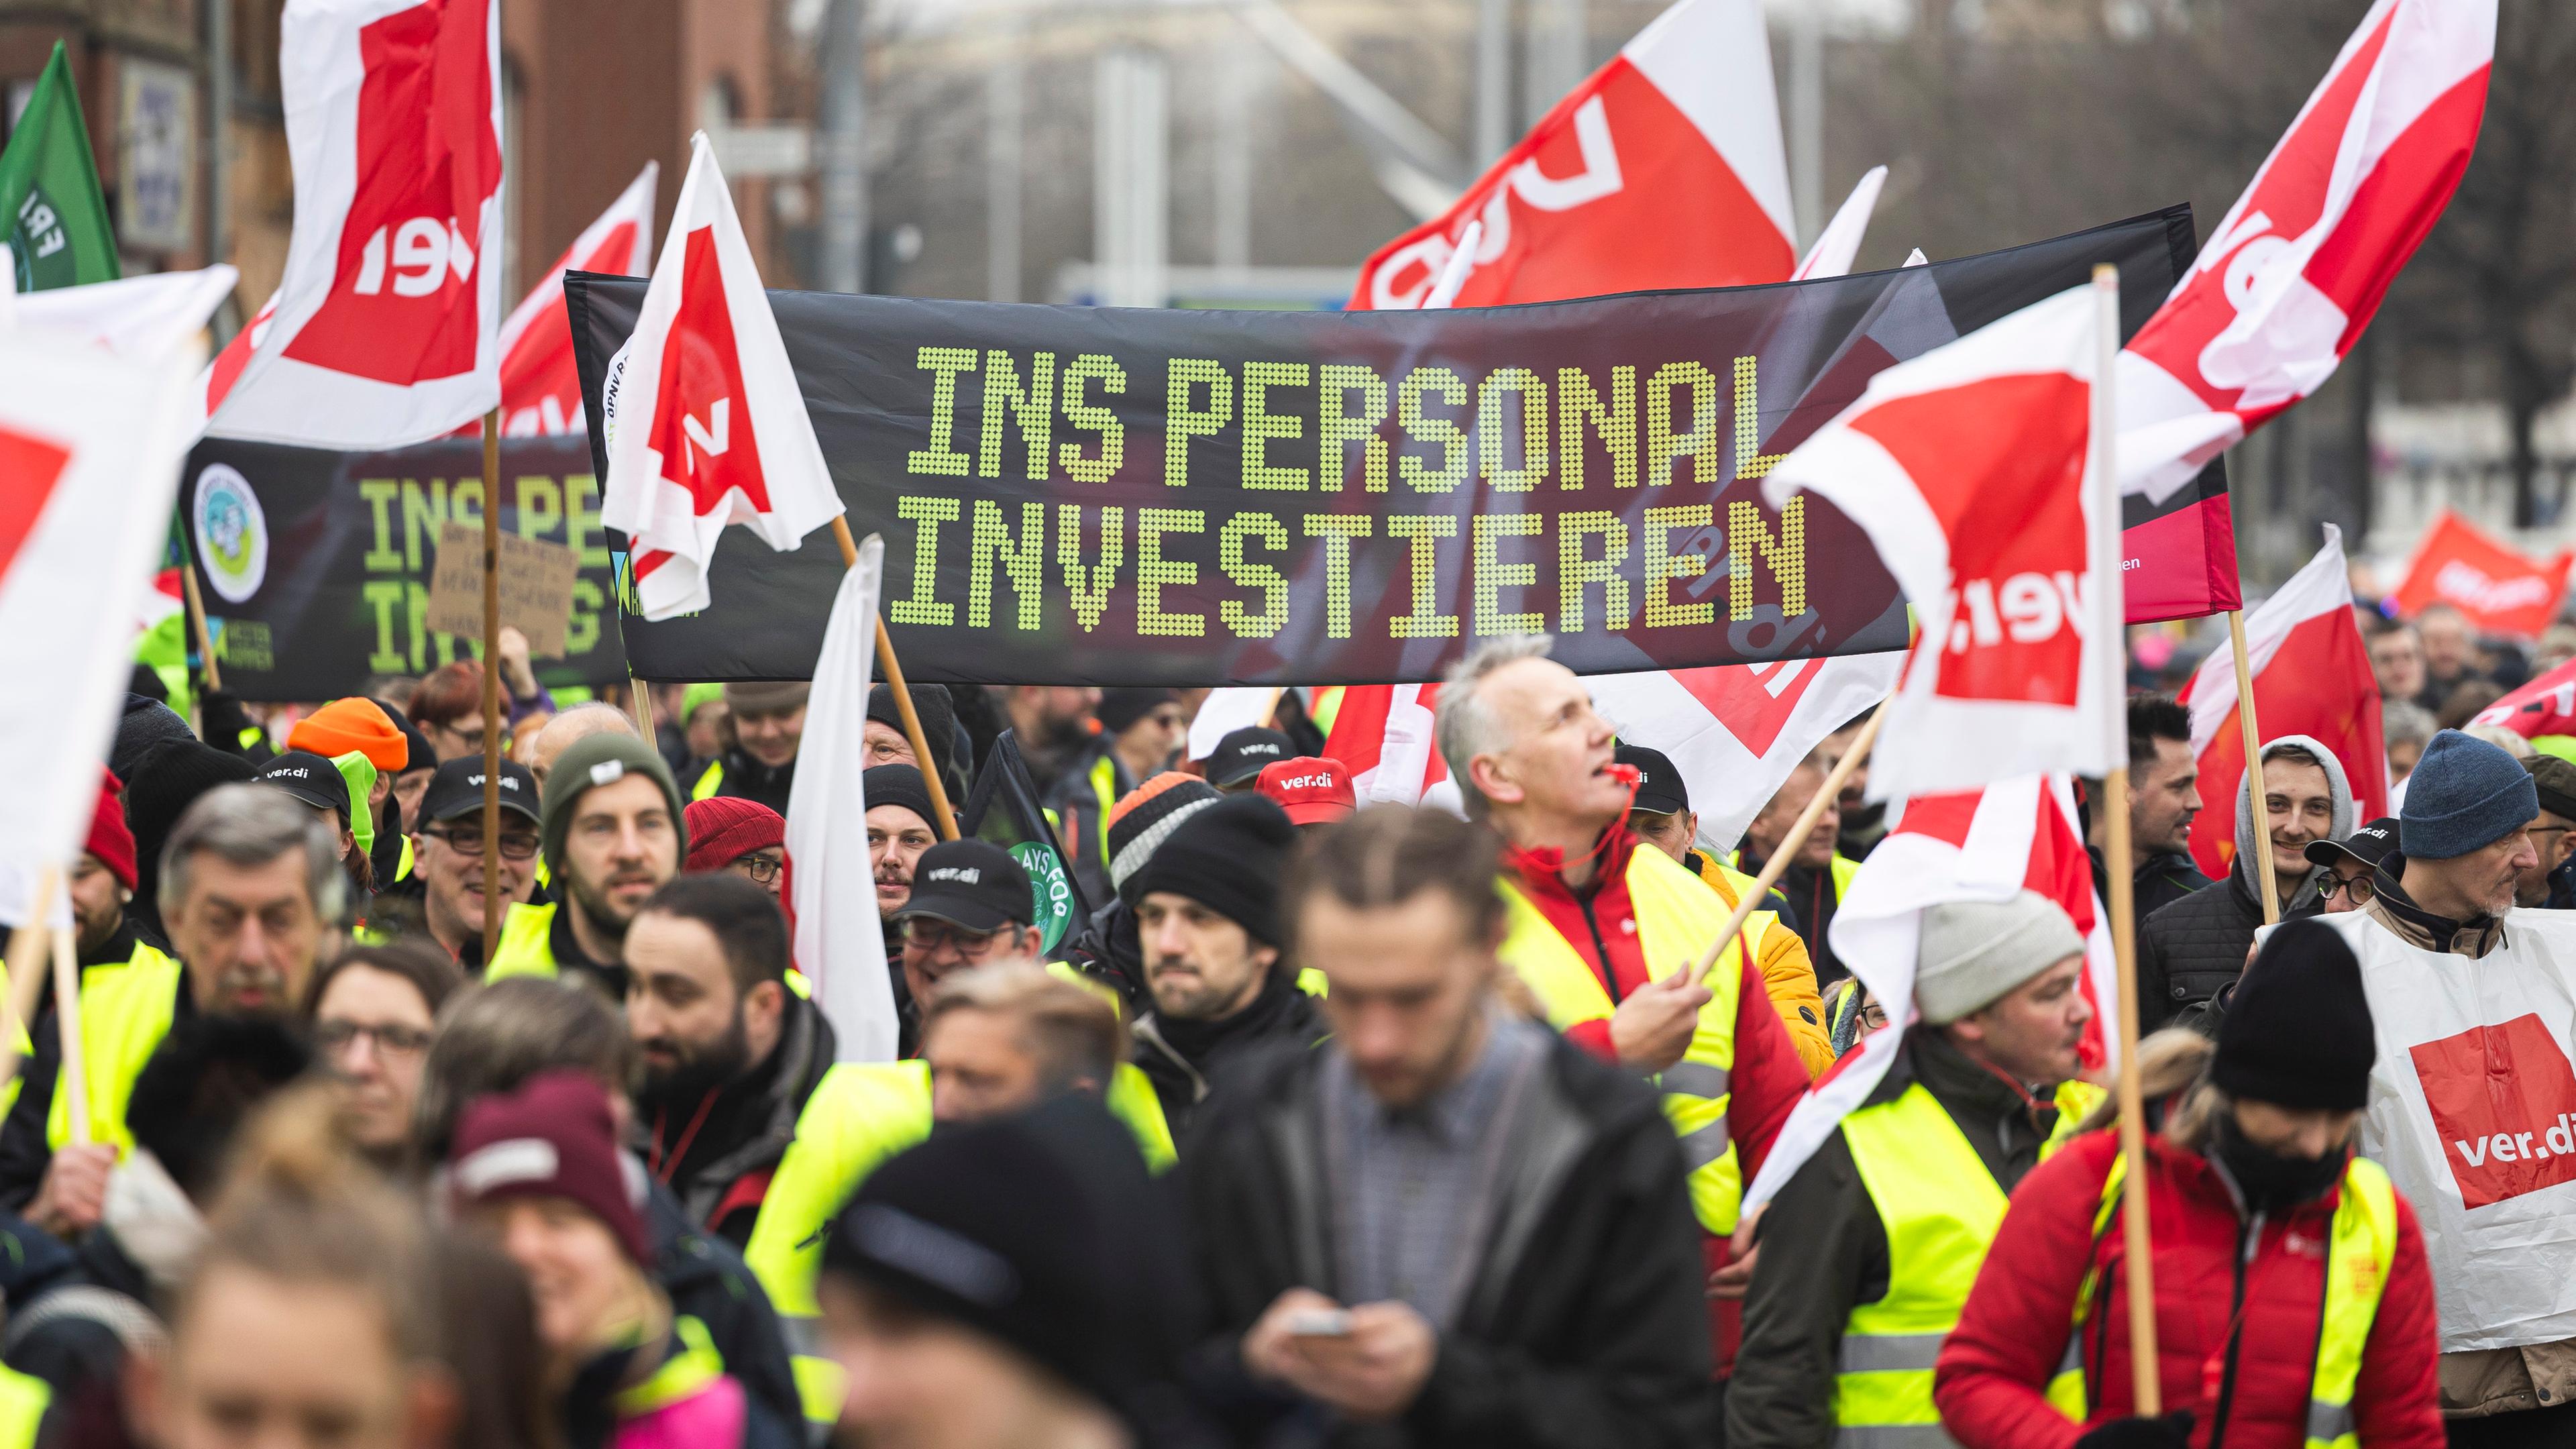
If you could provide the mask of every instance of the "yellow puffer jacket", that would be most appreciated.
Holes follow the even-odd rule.
[[[1781,926],[1762,932],[1756,958],[1768,997],[1787,1028],[1797,1054],[1812,1079],[1821,1076],[1835,1059],[1813,966],[1803,942],[1795,932]],[[1757,883],[1753,878],[1712,859],[1706,852],[1694,848],[1683,863],[1732,909],[1742,900],[1742,892]]]

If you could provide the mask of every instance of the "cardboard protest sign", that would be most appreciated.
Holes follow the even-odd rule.
[[[1636,294],[1527,306],[1428,312],[1248,313],[1048,307],[795,292],[769,294],[788,353],[853,530],[887,538],[887,624],[912,676],[941,683],[1188,684],[1376,683],[1432,680],[1484,636],[1545,631],[1557,635],[1556,657],[1586,674],[1902,649],[1908,637],[1904,602],[1859,528],[1818,497],[1766,507],[1758,488],[1771,464],[1857,398],[1873,374],[2085,280],[2098,261],[2121,268],[2124,328],[2142,324],[2192,255],[2189,210],[2177,207],[2047,242],[1899,271],[1771,286]],[[694,615],[624,627],[639,675],[674,680],[809,676],[841,567],[828,540],[786,555],[728,537],[710,559],[712,606]],[[589,418],[596,420],[644,294],[643,282],[575,274],[565,284]]]
[[[531,658],[559,658],[564,655],[579,563],[576,555],[564,545],[530,539],[506,531],[498,537],[500,625],[517,628],[528,639]],[[452,520],[440,527],[431,587],[425,618],[429,630],[479,639],[483,629],[483,536],[480,524]]]

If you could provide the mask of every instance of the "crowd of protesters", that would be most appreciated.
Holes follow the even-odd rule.
[[[2576,1321],[2552,1338],[2496,1282],[2576,1280],[2565,1230],[2482,1236],[2385,1104],[2407,1090],[2374,1025],[2390,963],[2474,962],[2482,981],[2573,1001],[2576,763],[2463,724],[2533,665],[2437,607],[2408,625],[2369,620],[2395,803],[2365,823],[2333,749],[2295,734],[2261,745],[2258,789],[2217,802],[2199,788],[2191,713],[2164,693],[2131,697],[2127,799],[2085,791],[2097,887],[2109,810],[2129,812],[2146,1114],[2143,1163],[2119,1151],[2115,1099],[2083,1067],[2085,938],[2042,893],[1925,911],[1910,1001],[1879,1001],[1837,951],[1835,915],[1892,822],[1858,769],[1803,839],[1791,835],[1859,724],[1829,736],[1732,843],[1709,840],[1671,758],[1625,740],[1539,637],[1486,644],[1443,685],[1435,735],[1464,812],[1359,805],[1349,770],[1323,752],[1330,693],[1290,690],[1273,717],[1189,758],[1193,691],[1040,687],[874,691],[864,739],[870,879],[829,885],[876,904],[901,1028],[897,1061],[847,1062],[795,959],[784,814],[804,740],[807,685],[735,682],[573,702],[543,688],[514,638],[499,653],[504,759],[486,780],[482,666],[467,660],[305,710],[206,696],[196,728],[148,696],[127,700],[71,887],[78,1000],[43,989],[0,1114],[0,1446],[715,1446],[1577,1445],[2037,1449],[2576,1444]],[[1891,1026],[1901,1034],[1885,1075],[1756,1209],[1745,1195],[1811,1085]],[[2147,1180],[2161,1405],[2133,1398],[2124,1178]],[[1061,859],[1082,913],[1050,921],[1023,866],[1030,829]],[[2229,870],[2199,873],[2191,826],[2210,807],[2235,821]],[[940,811],[1007,794],[1035,817],[959,833]],[[1704,974],[1696,962],[1741,905],[1748,913]]]

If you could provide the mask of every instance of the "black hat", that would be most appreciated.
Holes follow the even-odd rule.
[[[1266,766],[1299,756],[1300,752],[1286,734],[1278,730],[1262,727],[1247,727],[1232,731],[1221,738],[1206,762],[1205,777],[1211,785],[1222,788],[1251,785]]]
[[[2538,753],[2522,762],[2533,779],[2541,809],[2565,819],[2576,820],[2576,763],[2552,754]]]
[[[1205,806],[1184,820],[1130,879],[1122,895],[1135,902],[1154,892],[1167,892],[1186,897],[1236,922],[1258,943],[1277,946],[1281,938],[1277,907],[1280,881],[1299,835],[1283,809],[1264,795],[1235,795]]]
[[[2352,1112],[2366,1106],[2370,1071],[2376,1055],[2374,1022],[2355,954],[2337,929],[2314,917],[2284,923],[2271,936],[2245,970],[2218,1028],[2211,1082],[2234,1098],[2297,1108]]]
[[[305,751],[291,750],[278,754],[258,769],[257,781],[277,787],[302,802],[318,809],[335,810],[346,827],[352,802],[347,781],[330,759]]]
[[[1104,731],[1113,736],[1122,733],[1156,708],[1178,700],[1178,695],[1168,688],[1150,687],[1123,687],[1104,690],[1095,714]]]
[[[400,709],[387,704],[386,711],[392,722],[405,738],[407,750],[405,764],[395,775],[407,775],[416,770],[434,769],[439,763],[434,749],[424,732]]]
[[[1190,1286],[1169,1246],[1180,1234],[1168,1197],[1156,1191],[1132,1137],[1095,1099],[1070,1093],[1024,1112],[946,1126],[870,1174],[823,1244],[823,1272],[865,1284],[927,1314],[988,1336],[1130,1422],[1152,1415],[1152,1392],[1174,1374],[1192,1321]]]
[[[439,765],[421,799],[422,822],[444,822],[482,809],[485,801],[485,776],[480,755],[460,757]],[[517,811],[532,822],[542,822],[538,787],[529,768],[506,759],[500,765],[498,792],[500,808]]]
[[[871,811],[879,806],[898,806],[914,812],[936,835],[938,822],[922,773],[911,765],[887,764],[868,768],[862,774],[862,796]]]
[[[943,841],[924,852],[915,864],[910,895],[896,919],[927,915],[973,931],[992,932],[1013,924],[1025,927],[1035,922],[1035,904],[1032,886],[1023,867],[1002,846],[972,837]]]
[[[1689,811],[1690,805],[1686,784],[1667,756],[1657,750],[1622,743],[1614,749],[1614,763],[1631,766],[1640,772],[1631,808],[1638,811],[1667,815]]]
[[[184,719],[160,701],[138,694],[128,693],[108,755],[109,768],[122,780],[131,783],[136,777],[145,756],[160,745],[177,740],[196,745],[197,738]]]
[[[2383,817],[2363,825],[2341,840],[2318,840],[2305,845],[2302,854],[2314,865],[2330,868],[2348,858],[2374,871],[2385,858],[2397,849],[2399,821],[2393,817]]]
[[[926,742],[932,756],[929,766],[947,776],[956,733],[954,701],[946,687],[935,684],[909,685],[909,692]],[[868,696],[865,718],[902,733],[904,729],[899,706],[888,683],[875,684]],[[930,812],[923,810],[925,820]]]

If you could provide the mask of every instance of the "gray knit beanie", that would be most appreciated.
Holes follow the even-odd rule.
[[[678,841],[674,867],[686,857],[688,846],[684,804],[668,765],[656,749],[631,733],[607,731],[582,738],[566,749],[550,769],[542,792],[541,849],[550,874],[559,880],[563,869],[561,858],[575,803],[589,789],[612,783],[630,773],[641,773],[652,779],[663,793]]]
[[[1923,1021],[1942,1026],[1979,1011],[2057,963],[2084,952],[2086,944],[2063,909],[2046,897],[2027,889],[2001,902],[1952,902],[1935,905],[1924,911],[1914,995]]]

